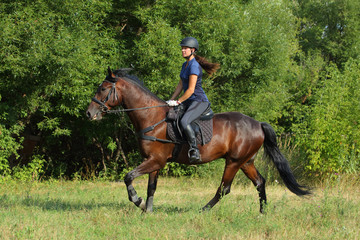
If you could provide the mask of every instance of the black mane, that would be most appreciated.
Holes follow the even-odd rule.
[[[136,82],[138,84],[142,86],[144,86],[143,80],[142,82],[136,75],[133,75],[127,74],[134,69],[130,68],[122,68],[117,70],[116,70],[112,73],[114,73],[116,77],[127,78],[131,80]]]
[[[141,89],[147,94],[148,94],[161,101],[165,101],[161,99],[153,93],[146,87],[145,86],[143,81],[139,79],[136,75],[133,75],[127,74],[134,69],[130,68],[120,68],[122,69],[114,70],[113,72],[117,78],[118,77],[119,77],[138,86]],[[107,76],[106,79],[112,81],[107,78],[111,78],[111,76]],[[111,80],[113,81],[115,80],[113,79]]]

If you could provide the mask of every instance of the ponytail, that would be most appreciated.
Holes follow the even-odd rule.
[[[205,58],[194,54],[194,56],[196,60],[207,73],[211,76],[220,68],[220,64],[218,63],[212,63],[210,62]]]

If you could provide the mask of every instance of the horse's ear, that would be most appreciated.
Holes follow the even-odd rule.
[[[111,78],[115,78],[116,76],[115,75],[111,70],[109,66],[108,67],[108,74]]]

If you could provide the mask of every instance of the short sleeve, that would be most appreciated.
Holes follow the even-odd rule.
[[[195,75],[200,76],[201,67],[200,66],[197,62],[193,62],[197,64],[192,64],[190,68],[189,75]]]

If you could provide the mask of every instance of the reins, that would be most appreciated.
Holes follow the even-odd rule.
[[[128,109],[122,109],[110,110],[104,111],[107,113],[112,113],[127,112],[139,110],[144,110],[154,108],[161,107],[165,107],[169,105],[165,104],[164,105],[160,105],[147,107],[134,108]]]

